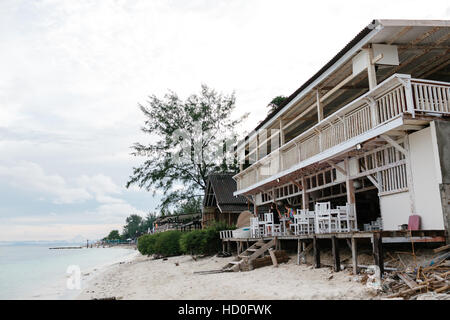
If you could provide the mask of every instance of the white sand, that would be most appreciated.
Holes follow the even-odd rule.
[[[76,298],[85,299],[115,297],[121,299],[237,299],[374,299],[374,294],[357,280],[348,269],[334,274],[329,268],[314,269],[307,265],[296,265],[294,256],[285,264],[280,264],[279,267],[269,266],[246,272],[237,272],[200,275],[192,273],[196,271],[214,270],[221,269],[231,258],[224,258],[212,257],[199,259],[195,261],[189,256],[172,257],[167,260],[156,260],[140,255],[131,261],[112,265],[91,279],[83,287],[83,292]]]

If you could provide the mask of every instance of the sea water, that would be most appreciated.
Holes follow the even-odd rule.
[[[51,250],[49,245],[0,245],[0,299],[72,299],[81,293],[90,277],[101,271],[105,266],[126,261],[137,254],[136,250],[128,248],[101,248],[61,249]],[[81,277],[76,278],[81,272]]]

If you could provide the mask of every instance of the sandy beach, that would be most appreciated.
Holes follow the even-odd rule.
[[[181,256],[155,260],[149,257],[138,254],[134,259],[117,263],[108,267],[84,284],[82,292],[76,299],[97,299],[114,297],[118,299],[222,299],[368,299],[378,299],[377,295],[359,281],[359,277],[352,276],[350,268],[334,274],[329,267],[314,269],[309,265],[296,265],[294,255],[287,263],[281,264],[277,267],[271,266],[256,269],[250,272],[223,273],[202,275],[194,274],[195,271],[218,270],[233,258],[208,257],[195,260],[190,256]]]

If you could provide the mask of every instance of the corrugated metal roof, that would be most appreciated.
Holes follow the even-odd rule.
[[[247,202],[246,198],[241,196],[235,197],[233,194],[237,189],[236,181],[232,178],[234,174],[232,173],[223,173],[219,174],[212,174],[208,176],[209,183],[211,184],[214,194],[216,198],[217,204],[220,207],[224,205],[243,205],[247,206]]]

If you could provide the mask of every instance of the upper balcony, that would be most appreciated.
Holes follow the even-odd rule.
[[[445,82],[411,78],[411,75],[395,74],[370,90],[352,101],[305,131],[301,132],[285,144],[281,143],[281,147],[275,148],[267,155],[257,160],[244,170],[233,177],[237,182],[237,191],[234,195],[247,193],[275,180],[315,163],[325,161],[332,156],[353,148],[359,144],[389,131],[410,126],[423,121],[424,117],[441,117],[445,115],[450,115],[450,83]],[[259,154],[258,144],[250,153]]]

